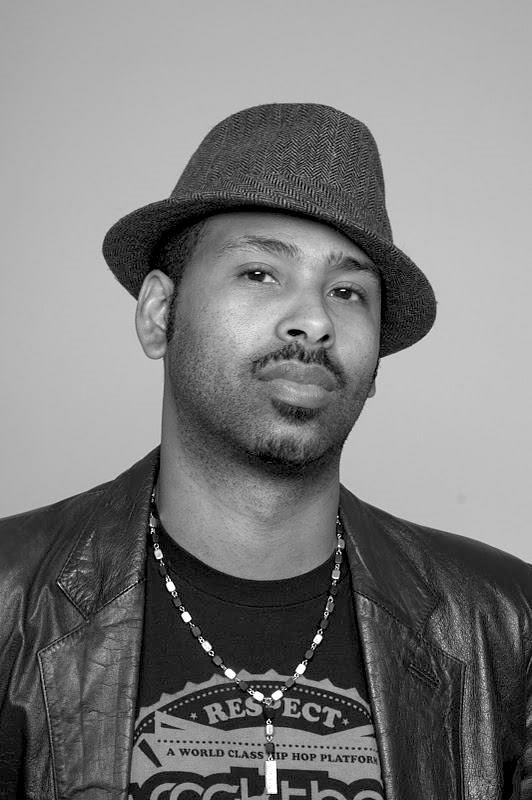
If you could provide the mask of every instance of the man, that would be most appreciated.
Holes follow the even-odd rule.
[[[164,360],[164,385],[161,447],[115,480],[50,507],[13,517],[2,523],[1,753],[4,797],[55,798],[252,798],[263,797],[368,800],[489,800],[532,797],[531,568],[518,559],[474,541],[413,525],[361,502],[338,483],[342,445],[374,389],[378,359],[413,344],[428,332],[435,317],[435,299],[425,275],[393,244],[385,208],[382,174],[376,145],[366,126],[333,108],[307,104],[258,106],[233,115],[213,129],[192,157],[170,199],[147,206],[120,220],[105,237],[104,254],[117,279],[138,299],[136,325],[145,355]]]

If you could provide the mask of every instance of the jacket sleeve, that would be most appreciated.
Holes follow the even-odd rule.
[[[521,783],[520,787],[519,800],[532,800],[532,653],[528,662],[526,678],[526,689],[527,693],[526,702],[526,744],[522,759]]]
[[[46,601],[49,596],[48,585],[43,585],[41,602],[34,605],[34,598],[40,598],[36,576],[44,557],[45,547],[49,548],[50,540],[39,536],[39,527],[31,525],[31,514],[0,520],[0,800],[36,797],[51,797],[49,769],[42,769],[34,785],[28,784],[28,776],[33,770],[36,752],[48,753],[48,743],[41,732],[46,729],[46,719],[43,704],[38,662],[36,654],[39,646],[35,637],[35,630],[41,628],[41,620],[47,617],[49,609]],[[34,745],[30,749],[28,733],[30,725],[38,730]],[[34,703],[37,696],[39,704]]]
[[[0,575],[0,603],[3,610],[0,625],[0,798],[18,798],[24,796],[23,787],[23,771],[22,767],[23,753],[23,739],[24,719],[20,709],[12,701],[11,691],[12,677],[21,646],[20,638],[15,626],[11,624],[11,617],[8,599],[5,595],[3,576]]]

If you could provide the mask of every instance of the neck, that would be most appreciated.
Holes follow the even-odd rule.
[[[247,579],[266,580],[288,578],[309,571],[325,561],[335,548],[335,526],[339,497],[339,460],[304,470],[281,472],[216,448],[210,443],[192,441],[175,420],[170,423],[163,412],[163,430],[158,488],[158,508],[161,521],[168,533],[184,548],[205,563],[223,572]]]

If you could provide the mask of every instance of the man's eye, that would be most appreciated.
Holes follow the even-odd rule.
[[[331,295],[337,299],[348,301],[354,301],[358,300],[363,299],[363,295],[361,291],[352,287],[336,287],[330,291],[330,295]]]
[[[273,276],[269,273],[263,270],[248,270],[243,274],[251,281],[261,283],[267,283],[274,282]]]

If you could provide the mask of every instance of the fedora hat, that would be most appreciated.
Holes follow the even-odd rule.
[[[334,108],[316,104],[269,104],[254,107],[235,113],[215,126],[207,135],[191,158],[169,198],[145,206],[123,217],[108,231],[103,244],[104,258],[121,284],[136,298],[147,273],[154,268],[152,254],[164,233],[184,228],[205,217],[222,212],[255,208],[299,215],[328,224],[349,238],[369,256],[380,271],[383,292],[380,355],[388,355],[414,344],[430,330],[435,319],[436,303],[432,287],[423,273],[394,243],[385,204],[384,183],[379,153],[373,136],[363,123]]]

